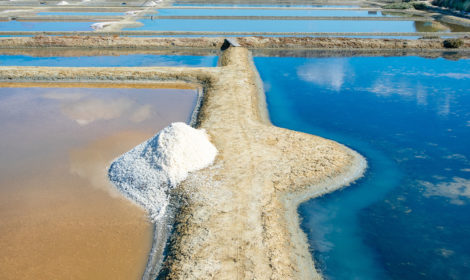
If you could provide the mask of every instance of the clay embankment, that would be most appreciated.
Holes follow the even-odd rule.
[[[196,82],[204,85],[205,93],[197,125],[205,128],[219,152],[214,166],[191,175],[176,191],[182,202],[164,271],[171,279],[311,279],[320,277],[315,271],[305,236],[300,230],[295,209],[300,201],[336,189],[361,176],[365,166],[365,160],[355,152],[335,142],[318,137],[275,127],[269,123],[260,80],[245,48],[231,48],[224,52],[221,61],[222,68],[78,68],[0,67],[0,80],[9,81],[73,82],[79,80],[143,83],[161,81],[177,81]]]
[[[202,48],[219,49],[222,45],[225,38],[217,37],[185,38],[159,37],[135,37],[131,38],[116,36],[37,36],[35,37],[8,37],[0,38],[0,48],[4,49],[39,48],[90,48],[95,49],[99,48],[120,49],[183,49]],[[434,38],[414,40],[392,39],[372,39],[350,38],[325,38],[303,37],[239,37],[235,39],[244,47],[252,49],[337,49],[404,50],[422,49],[437,50],[444,50],[443,39]],[[463,44],[458,50],[470,50],[470,38],[462,38]]]

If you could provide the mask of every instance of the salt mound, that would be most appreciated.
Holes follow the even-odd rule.
[[[118,22],[97,22],[99,23],[94,23],[90,25],[91,28],[95,30],[102,30],[104,28],[117,23]]]
[[[128,197],[148,210],[152,220],[156,222],[164,216],[169,202],[169,191],[186,178],[189,173],[206,167],[212,164],[217,154],[217,150],[209,140],[204,129],[195,129],[183,123],[174,123],[162,130],[151,139],[137,146],[114,161],[111,166],[108,173],[110,179],[120,191]]]
[[[70,4],[66,1],[62,1],[56,4],[60,6],[63,5],[68,5]]]

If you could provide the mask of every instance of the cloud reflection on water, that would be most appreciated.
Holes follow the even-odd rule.
[[[150,117],[152,107],[149,105],[140,105],[130,98],[125,97],[113,98],[108,95],[104,95],[100,96],[95,94],[93,95],[80,92],[80,89],[68,89],[51,89],[51,91],[42,95],[43,98],[56,100],[60,102],[61,110],[63,114],[74,121],[81,126],[85,126],[100,120],[110,120],[119,118],[124,115],[128,115],[130,120],[137,123],[145,120]]]
[[[316,63],[312,63],[303,65],[297,68],[297,76],[304,81],[313,83],[320,86],[326,86],[336,91],[340,91],[347,78],[353,76],[352,70],[349,69],[347,60],[342,58],[338,58],[336,59],[330,59]]]
[[[420,181],[420,184],[425,187],[424,196],[429,197],[436,196],[449,198],[451,203],[457,205],[463,205],[466,203],[465,199],[470,199],[470,179],[468,179],[457,177],[453,177],[453,180],[448,182],[433,183],[425,181]]]

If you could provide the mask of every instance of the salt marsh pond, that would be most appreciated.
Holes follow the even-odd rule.
[[[0,259],[0,269],[3,279],[65,279],[139,279],[144,272],[153,238],[153,228],[144,211],[121,196],[107,179],[107,169],[110,163],[121,154],[154,135],[158,130],[175,121],[188,122],[195,104],[197,95],[195,90],[174,89],[74,88],[9,87],[4,85],[0,90],[0,129],[3,135],[0,140],[0,206],[0,247],[2,251]]]
[[[319,270],[329,279],[465,279],[470,272],[470,244],[465,236],[470,235],[470,194],[470,147],[467,142],[470,135],[470,61],[466,59],[452,61],[441,58],[432,59],[412,56],[370,57],[340,57],[321,58],[285,57],[273,58],[257,57],[255,61],[265,85],[268,107],[272,122],[276,125],[325,137],[347,145],[363,154],[369,162],[369,168],[365,176],[351,187],[302,204],[298,211],[303,219],[302,228],[307,234]]]
[[[0,66],[43,66],[66,67],[120,67],[124,66],[131,67],[175,66],[196,67],[212,67],[217,65],[217,56],[210,55],[206,56],[178,55],[133,54],[106,55],[106,52],[101,55],[63,56],[59,51],[53,51],[40,55],[29,54],[28,50],[24,50],[17,54],[3,54],[0,50]]]

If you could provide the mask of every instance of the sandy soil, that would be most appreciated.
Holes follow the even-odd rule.
[[[355,152],[335,142],[318,137],[275,127],[270,124],[260,80],[251,60],[249,51],[244,48],[231,48],[224,52],[220,62],[223,67],[211,68],[144,68],[80,68],[0,67],[0,81],[73,81],[80,80],[126,82],[184,81],[202,84],[205,91],[197,125],[206,129],[220,153],[214,166],[194,174],[177,189],[176,194],[182,203],[163,272],[167,278],[176,279],[307,279],[320,278],[314,267],[305,236],[300,230],[295,209],[300,201],[341,187],[360,176],[366,165],[365,160]]]

